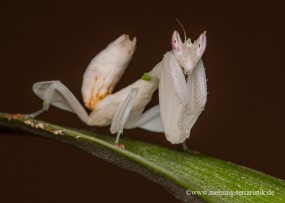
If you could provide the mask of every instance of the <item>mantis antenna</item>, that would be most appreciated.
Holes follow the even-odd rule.
[[[181,22],[176,18],[177,23],[178,22],[182,29],[184,34],[184,41],[185,43],[187,39],[187,35],[185,30]]]

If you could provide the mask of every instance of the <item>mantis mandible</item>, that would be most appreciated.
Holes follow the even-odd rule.
[[[178,32],[174,31],[171,41],[172,50],[166,53],[161,61],[149,72],[144,74],[141,79],[115,93],[111,93],[124,73],[126,68],[134,53],[136,42],[136,37],[131,41],[128,35],[123,35],[119,37],[93,58],[86,70],[83,77],[82,94],[85,105],[91,112],[89,115],[68,88],[59,81],[46,81],[35,83],[33,86],[34,93],[43,100],[43,108],[29,116],[34,117],[49,109],[50,105],[75,113],[86,124],[92,126],[107,126],[111,124],[110,130],[113,134],[117,133],[115,144],[118,144],[120,135],[123,133],[124,128],[129,129],[138,127],[147,130],[155,132],[164,132],[168,141],[175,144],[184,142],[190,135],[190,131],[200,114],[203,110],[207,99],[206,77],[203,63],[201,58],[206,48],[206,32],[202,33],[197,40],[192,43],[189,37],[186,41],[186,34],[184,43],[183,43]],[[146,106],[150,101],[154,92],[159,89],[159,104],[144,112]]]

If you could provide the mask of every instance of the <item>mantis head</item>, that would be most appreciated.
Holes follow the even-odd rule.
[[[203,54],[206,48],[206,32],[203,32],[199,37],[199,38],[192,43],[189,37],[184,43],[183,43],[178,32],[174,31],[172,38],[171,45],[172,43],[172,49],[175,56],[181,67],[182,67],[185,74],[191,74],[191,73],[196,66],[197,62],[199,61]]]

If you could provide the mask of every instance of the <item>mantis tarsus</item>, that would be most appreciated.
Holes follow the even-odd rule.
[[[190,38],[183,43],[177,31],[174,31],[171,41],[172,49],[164,55],[163,60],[156,65],[151,71],[147,73],[140,79],[119,91],[112,94],[113,89],[122,76],[134,52],[136,43],[136,37],[131,41],[127,35],[123,35],[112,42],[103,50],[93,58],[86,71],[83,78],[82,93],[83,99],[86,107],[92,111],[89,115],[71,92],[60,81],[46,81],[33,84],[33,89],[36,95],[43,99],[43,109],[29,116],[36,116],[44,111],[47,111],[50,105],[75,113],[86,125],[103,126],[111,125],[110,131],[117,134],[115,144],[118,144],[120,134],[122,133],[124,128],[128,129],[139,127],[149,131],[160,132],[164,132],[168,141],[175,144],[184,142],[190,135],[190,131],[200,114],[203,110],[206,103],[207,95],[206,80],[204,68],[201,58],[206,48],[206,32],[202,33],[197,40],[192,43]],[[150,101],[154,92],[159,88],[159,104],[144,112],[146,106]]]

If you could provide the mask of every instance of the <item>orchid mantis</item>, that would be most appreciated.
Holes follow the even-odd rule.
[[[118,144],[120,135],[123,133],[124,128],[129,129],[138,127],[147,130],[155,132],[164,132],[168,141],[175,144],[184,142],[190,135],[190,131],[205,106],[207,95],[205,71],[201,58],[206,48],[206,37],[205,32],[201,34],[197,40],[192,43],[190,38],[183,43],[177,31],[174,31],[171,41],[172,49],[164,55],[163,60],[156,65],[151,71],[147,73],[140,79],[119,91],[113,94],[112,92],[115,86],[122,76],[134,52],[136,44],[136,38],[130,40],[128,35],[123,35],[112,42],[103,50],[93,58],[87,68],[83,78],[82,94],[85,105],[91,112],[89,115],[68,88],[58,81],[47,81],[35,83],[33,87],[35,94],[43,100],[43,109],[29,116],[34,117],[43,112],[48,110],[50,105],[75,113],[82,121],[88,125],[95,126],[107,126],[111,124],[110,130],[113,134],[117,133],[115,144]],[[150,101],[154,93],[159,87],[159,98],[160,104],[144,112],[146,106]]]

